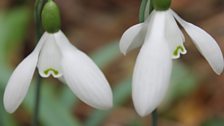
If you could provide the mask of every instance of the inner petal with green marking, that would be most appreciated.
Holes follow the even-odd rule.
[[[52,68],[49,68],[45,70],[44,73],[46,75],[50,74],[48,73],[53,73],[54,75],[58,75],[59,74],[58,70],[56,70]]]
[[[173,52],[173,59],[176,59],[180,57],[180,54],[186,54],[187,52],[184,46],[182,45],[178,45],[174,51]]]
[[[52,68],[48,68],[44,70],[42,70],[44,71],[40,73],[42,73],[41,76],[44,77],[49,77],[51,75],[56,78],[63,76],[62,75],[59,70]],[[43,74],[44,74],[44,75],[43,76]]]
[[[61,61],[62,57],[59,49],[56,43],[55,44],[55,39],[53,34],[49,34],[48,38],[42,48],[40,52],[39,59],[38,58],[38,63],[37,68],[38,66],[39,74],[42,76],[40,77],[46,78],[50,76],[53,76],[54,78],[58,78],[62,76]]]

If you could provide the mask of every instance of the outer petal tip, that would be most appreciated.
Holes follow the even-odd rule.
[[[113,106],[113,101],[112,94],[111,92],[111,96],[109,96],[107,100],[104,100],[104,102],[100,104],[98,105],[100,106],[94,106],[97,108],[103,110],[107,110],[112,108]]]
[[[122,53],[125,57],[127,54],[128,53],[122,52]]]
[[[9,100],[11,99],[9,99],[4,95],[3,103],[4,105],[5,110],[9,113],[12,113],[16,111],[17,107],[11,105]]]
[[[127,49],[125,52],[125,49],[122,49],[121,44],[119,47],[121,52],[125,57],[127,53]]]
[[[153,110],[154,109],[150,110],[147,108],[149,107],[145,105],[147,104],[140,104],[142,105],[137,104],[139,105],[136,104],[135,106],[136,112],[137,112],[139,116],[144,117],[151,113]]]
[[[221,75],[222,73],[222,71],[216,71],[214,72],[218,75]]]
[[[140,115],[142,117],[144,117],[148,115],[148,113],[146,111],[136,110],[139,116]]]
[[[215,72],[217,75],[221,75],[223,72],[224,67],[224,63],[220,64],[221,65],[217,68],[213,68]]]

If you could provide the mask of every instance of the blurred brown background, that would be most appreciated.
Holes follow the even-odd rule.
[[[55,0],[58,4],[61,10],[62,20],[62,29],[72,43],[80,49],[89,54],[98,50],[106,45],[115,41],[118,42],[123,32],[129,27],[137,23],[138,23],[138,16],[140,0]],[[188,52],[187,55],[182,56],[178,61],[182,64],[192,73],[197,77],[197,85],[188,93],[180,98],[174,100],[168,105],[162,105],[159,111],[159,126],[224,126],[224,75],[217,76],[211,69],[207,62],[199,53],[186,34],[186,41],[185,45]],[[186,20],[203,28],[215,38],[224,53],[224,0],[172,0],[172,8],[182,17]],[[105,126],[133,126],[150,125],[150,116],[141,119],[136,113],[133,107],[130,95],[123,105],[116,107],[100,125]],[[128,75],[131,76],[136,56],[137,56],[138,50],[129,53],[126,57],[121,55],[104,67],[103,70],[111,85],[115,87],[117,83]],[[21,58],[29,54],[35,45],[34,38],[34,25],[32,17],[31,19],[25,36],[24,44],[18,52],[21,56],[12,56],[11,61],[14,67],[21,61]],[[33,7],[34,1],[22,0],[0,0],[0,10],[4,11],[9,10],[17,6],[28,6],[32,11]],[[80,102],[73,110],[73,115],[77,117],[81,122],[85,122],[93,110],[88,106]],[[31,114],[23,114],[23,111],[19,111],[14,115],[19,125],[30,125]],[[182,86],[180,82],[179,86]]]

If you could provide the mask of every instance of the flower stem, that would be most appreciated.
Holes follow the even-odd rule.
[[[157,125],[158,121],[158,116],[157,109],[156,109],[152,112],[151,119],[152,125],[150,126],[157,126],[158,124]]]
[[[36,39],[35,37],[36,43],[37,43],[41,37],[41,36],[43,32],[41,22],[41,14],[43,6],[46,1],[44,0],[36,0],[35,5],[35,7],[34,16],[36,29],[35,34]],[[36,83],[35,96],[34,113],[33,115],[32,126],[39,126],[39,113],[40,99],[41,95],[40,97],[41,87],[41,77],[38,75]]]
[[[35,99],[34,110],[33,119],[32,126],[39,126],[39,113],[40,99],[41,95],[40,97],[41,87],[41,79],[39,75],[38,74],[37,81],[36,85],[37,84],[36,86]]]
[[[152,0],[142,0],[140,7],[139,16],[139,21],[140,23],[144,22],[145,18],[152,12],[153,8],[152,4]]]
[[[142,22],[144,22],[145,18],[145,12],[148,0],[142,0],[141,2],[139,14],[139,20],[140,24]]]

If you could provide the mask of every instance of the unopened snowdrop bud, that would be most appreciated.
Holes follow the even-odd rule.
[[[152,0],[153,8],[156,10],[168,10],[169,9],[171,4],[171,0]]]
[[[42,16],[42,23],[44,30],[45,30],[49,33],[54,33],[59,31],[60,29],[61,24],[60,17],[60,13],[59,9],[57,5],[54,1],[50,0],[44,5],[44,7],[43,8],[41,18]]]

